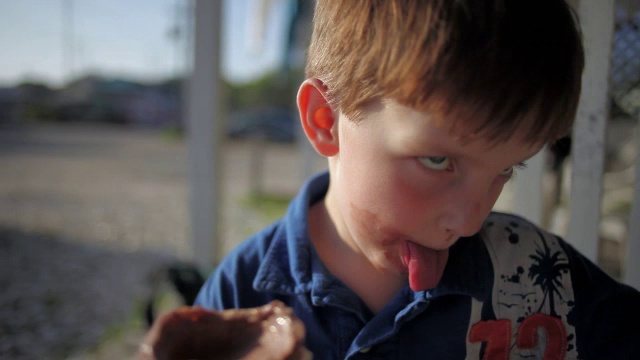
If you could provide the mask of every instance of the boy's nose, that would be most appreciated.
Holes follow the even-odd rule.
[[[488,213],[485,209],[485,207],[481,201],[468,201],[457,206],[449,207],[448,211],[440,218],[439,226],[447,232],[451,232],[461,237],[471,236],[479,231]]]
[[[473,235],[479,231],[484,221],[491,210],[499,192],[495,191],[493,183],[486,184],[476,181],[477,182],[468,183],[464,186],[459,186],[456,191],[452,191],[447,197],[447,202],[443,207],[443,211],[439,221],[440,228],[448,232],[452,232],[461,237]]]

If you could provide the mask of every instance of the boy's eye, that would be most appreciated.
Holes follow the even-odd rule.
[[[450,167],[451,161],[448,157],[444,156],[428,156],[426,157],[419,157],[418,160],[425,166],[431,169],[436,170],[445,170]]]
[[[513,176],[515,171],[518,170],[523,170],[527,168],[527,164],[525,162],[521,162],[513,166],[502,170],[500,174],[500,175],[509,177]]]
[[[510,176],[512,175],[514,171],[514,167],[508,167],[510,168],[506,168],[501,171],[500,175],[505,176]]]

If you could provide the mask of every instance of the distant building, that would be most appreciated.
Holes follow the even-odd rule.
[[[0,88],[0,124],[2,124],[16,121],[17,117],[17,112],[16,114],[18,99],[18,90],[15,88]]]
[[[95,77],[85,77],[72,83],[57,93],[55,103],[59,120],[72,121],[106,122],[127,125],[149,127],[180,126],[179,86],[178,82],[155,85],[146,85],[124,80],[107,80]]]
[[[16,123],[26,119],[35,118],[49,117],[49,102],[53,93],[51,89],[46,86],[41,84],[26,83],[12,88],[0,88],[0,123]]]

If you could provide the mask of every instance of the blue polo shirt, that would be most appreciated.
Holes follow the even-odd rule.
[[[377,314],[373,314],[356,294],[328,271],[317,254],[308,235],[308,209],[325,197],[329,183],[329,174],[323,173],[310,179],[291,203],[284,217],[248,239],[232,251],[214,271],[200,292],[195,304],[209,309],[254,308],[277,299],[291,307],[306,327],[306,345],[317,359],[450,359],[481,358],[501,353],[535,358],[551,345],[560,347],[565,358],[602,359],[630,359],[639,354],[640,295],[635,290],[615,282],[559,238],[546,234],[520,218],[502,214],[492,214],[481,232],[472,237],[460,239],[450,250],[450,256],[442,279],[436,289],[414,292],[408,286],[400,290],[391,302]],[[537,318],[527,321],[528,316],[544,312],[551,324],[565,324],[566,330],[558,343],[551,334],[537,345],[538,350],[524,349],[516,335],[527,326],[541,326]],[[501,350],[491,328],[504,325],[501,334],[507,334],[508,346]],[[517,254],[529,233],[534,241],[531,253]],[[554,258],[556,274],[540,268],[548,258]],[[487,238],[502,238],[502,239],[490,243]],[[517,246],[500,252],[502,247]],[[530,265],[520,265],[518,258]]]

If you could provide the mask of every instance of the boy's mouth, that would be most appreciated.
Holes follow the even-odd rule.
[[[406,249],[403,254],[403,259],[404,264],[407,268],[410,288],[414,291],[421,291],[435,288],[439,282],[443,274],[445,266],[447,262],[449,253],[448,249],[442,250],[435,250],[427,248],[411,241],[406,240]]]

